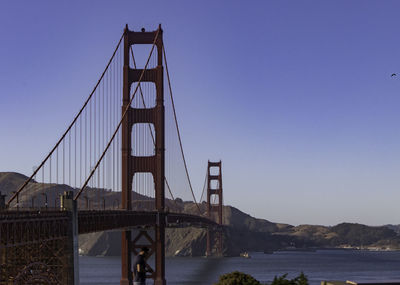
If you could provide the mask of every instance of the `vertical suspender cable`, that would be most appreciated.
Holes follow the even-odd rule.
[[[92,131],[92,102],[94,101],[90,101],[89,108],[89,170],[88,168],[90,174],[91,171],[92,165]]]
[[[62,180],[64,185],[65,183],[65,140],[62,141],[63,153],[63,157],[62,161],[63,165],[63,178]]]
[[[88,159],[87,144],[87,136],[88,132],[87,121],[87,115],[88,111],[86,109],[85,111],[85,133],[84,131],[85,135],[85,153],[84,151],[85,157],[84,161],[85,163],[85,177],[87,177],[87,163]]]
[[[79,168],[79,186],[82,182],[82,116],[80,117],[79,130],[80,134],[79,135]]]
[[[78,118],[86,107],[91,98],[99,83],[102,79],[117,51],[120,46],[120,44],[122,41],[124,34],[122,34],[114,51],[105,69],[99,79],[93,90],[78,113],[74,118],[70,125],[69,125],[67,129],[49,153],[36,169],[32,174],[22,185],[9,199],[7,202],[8,207],[11,203],[28,184],[32,179],[40,170],[56,149],[57,149],[61,142],[63,142],[66,135],[71,129],[72,127],[76,122]]]
[[[58,147],[56,150],[56,182],[58,185],[59,173],[59,160],[58,151]]]
[[[200,214],[201,214],[201,211],[199,206],[196,200],[192,186],[190,179],[186,162],[183,150],[182,142],[179,129],[178,124],[174,102],[173,97],[172,90],[169,73],[166,55],[165,50],[163,45],[163,49],[162,47],[165,62],[167,78],[168,80],[168,84],[172,106],[173,113],[174,115],[175,123],[177,131],[179,142],[181,153],[183,160],[186,174],[190,188],[194,201],[197,207]]]
[[[69,150],[68,152],[69,156],[68,154],[69,160],[69,173],[68,180],[69,178],[68,185],[70,186],[72,185],[71,172],[71,132],[69,132],[69,144],[68,146]]]
[[[130,107],[137,91],[137,85],[135,91],[133,94],[128,105],[125,109],[119,122],[115,130],[111,139],[108,143],[106,148],[97,162],[94,168],[91,172],[89,176],[86,180],[82,187],[76,195],[75,194],[74,200],[77,200],[82,192],[85,188],[93,175],[96,169],[102,160],[105,154],[109,148],[117,133],[126,115],[129,110],[129,105]],[[155,46],[156,40],[158,39],[158,35],[160,30],[158,30],[154,40],[150,54],[148,59],[147,60],[145,67],[141,73],[140,77],[138,81],[140,83],[143,78],[144,72],[147,68],[150,58]]]
[[[76,178],[77,175],[76,174],[77,162],[76,164],[77,157],[76,153],[77,149],[77,129],[76,131],[77,127],[75,123],[74,136],[74,187],[75,189],[77,185],[76,183],[77,179]]]

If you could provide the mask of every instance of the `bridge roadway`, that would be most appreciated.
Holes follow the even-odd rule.
[[[12,210],[0,211],[0,249],[3,248],[33,244],[40,242],[64,239],[70,235],[72,226],[71,217],[71,212],[67,211],[55,210]],[[155,211],[138,211],[116,210],[82,210],[78,212],[78,220],[79,234],[83,234],[102,231],[140,227],[149,227],[155,225],[159,219],[165,218],[167,227],[186,227],[190,226],[203,227],[221,227],[218,224],[205,217],[187,214],[166,212],[162,214]]]

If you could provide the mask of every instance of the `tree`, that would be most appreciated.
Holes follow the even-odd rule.
[[[285,274],[279,277],[275,276],[273,282],[270,284],[273,285],[309,285],[307,277],[305,276],[303,272],[301,272],[301,274],[293,279],[290,280],[286,278],[287,274]]]
[[[214,284],[215,285],[262,285],[262,284],[250,275],[238,271],[234,271],[234,272],[222,275],[219,279],[219,282]]]
[[[219,279],[219,282],[213,285],[263,285],[250,275],[238,271],[234,271],[234,272],[222,275]],[[307,278],[302,271],[301,274],[293,279],[287,279],[287,273],[279,277],[275,276],[273,282],[269,285],[309,285]]]

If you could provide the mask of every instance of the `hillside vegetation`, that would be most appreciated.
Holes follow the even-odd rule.
[[[279,250],[289,250],[309,248],[325,248],[340,247],[345,248],[400,249],[399,226],[393,225],[374,227],[358,224],[342,223],[332,227],[317,225],[306,225],[294,226],[255,218],[231,206],[224,206],[223,210],[224,216],[224,255],[236,256],[245,251],[260,251],[269,252]],[[204,255],[206,242],[206,230],[197,228],[172,228],[166,230],[166,255],[171,256],[199,256]],[[80,254],[95,255],[120,255],[120,231],[94,233],[80,236]],[[34,205],[43,204],[44,195],[41,193],[47,193],[50,207],[59,206],[59,196],[65,191],[77,191],[67,185],[55,184],[44,184],[33,181],[28,184],[29,190],[20,196],[20,206],[30,207],[34,197]],[[24,183],[27,177],[21,174],[12,172],[0,172],[0,191],[8,197]],[[85,193],[91,201],[91,207],[95,209],[100,202],[99,197],[104,197],[106,201],[106,208],[111,209],[115,200],[119,198],[119,193],[109,191],[102,189],[89,189]],[[193,214],[197,214],[197,207],[191,202],[185,202],[178,198],[174,201],[166,200],[166,206],[172,211]],[[153,210],[154,201],[150,198],[134,193],[133,199],[139,201],[133,204],[133,208],[137,210]],[[201,203],[200,208],[203,214],[206,210],[206,203]],[[84,200],[80,201],[82,208]]]

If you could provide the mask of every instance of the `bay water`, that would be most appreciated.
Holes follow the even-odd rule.
[[[351,250],[318,250],[314,252],[276,252],[272,254],[267,254],[255,252],[250,253],[251,258],[231,257],[222,258],[182,257],[172,257],[166,259],[166,276],[168,285],[211,285],[218,281],[220,275],[238,270],[251,275],[261,282],[271,282],[276,275],[280,276],[287,273],[289,278],[297,276],[303,271],[312,285],[320,284],[321,280],[367,280],[400,279],[400,251],[373,251]],[[82,285],[100,284],[119,285],[120,271],[120,257],[96,257],[80,256],[80,279]]]

